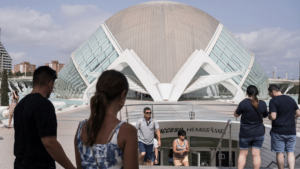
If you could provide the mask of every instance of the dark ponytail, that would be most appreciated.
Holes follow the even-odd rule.
[[[257,109],[259,105],[259,101],[257,97],[257,96],[259,93],[259,92],[256,86],[252,85],[251,85],[249,86],[248,86],[247,90],[247,94],[250,98],[251,96],[251,100],[252,106],[255,108],[253,109]]]
[[[127,93],[129,88],[128,82],[125,76],[120,72],[113,70],[107,70],[102,73],[97,82],[95,95],[91,98],[90,103],[91,113],[89,118],[87,122],[87,134],[88,138],[87,145],[92,146],[94,143],[97,135],[99,131],[102,126],[106,113],[106,107],[110,101],[114,100],[117,97],[121,95],[124,90],[125,90],[127,95]]]

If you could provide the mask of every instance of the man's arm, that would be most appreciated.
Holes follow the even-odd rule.
[[[277,116],[277,113],[275,112],[271,112],[268,117],[270,120],[275,120]]]
[[[296,118],[300,117],[300,110],[298,108],[295,112],[295,118]]]
[[[157,144],[159,148],[161,145],[161,134],[159,129],[156,130],[157,137],[158,139],[157,140]]]
[[[155,164],[158,164],[158,148],[155,148]]]
[[[75,169],[74,165],[71,162],[66,155],[62,147],[58,141],[57,142],[56,136],[46,136],[41,138],[42,142],[45,147],[47,151],[54,160],[58,162],[61,166],[67,169]]]
[[[237,114],[237,111],[239,107],[238,105],[235,111],[234,110],[234,115],[235,117],[239,117],[241,115]]]
[[[234,116],[237,117],[241,116],[237,114],[236,113],[236,112],[234,112]]]
[[[269,112],[270,112],[268,116],[269,119],[271,120],[275,120],[277,116],[277,111],[278,113],[276,105],[273,99],[271,99],[269,103]]]

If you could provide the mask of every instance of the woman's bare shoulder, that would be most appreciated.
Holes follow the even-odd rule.
[[[122,131],[127,132],[131,132],[136,133],[136,128],[132,125],[128,123],[123,123],[120,127],[120,132],[124,132]]]

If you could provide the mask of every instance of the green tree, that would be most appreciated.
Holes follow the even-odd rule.
[[[2,73],[1,88],[1,106],[8,106],[9,104],[8,88],[8,82],[7,71],[5,70],[4,69]]]
[[[17,76],[22,76],[22,73],[19,71],[14,74]]]
[[[33,76],[33,73],[31,72],[29,72],[25,75],[28,76]]]

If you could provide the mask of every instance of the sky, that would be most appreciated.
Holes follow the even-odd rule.
[[[13,65],[26,61],[41,66],[54,60],[58,60],[62,63],[66,63],[70,58],[72,52],[92,34],[104,21],[117,12],[134,5],[149,1],[135,0],[115,0],[111,1],[97,0],[87,0],[83,1],[75,0],[55,0],[51,1],[31,0],[0,0],[0,15],[1,41],[13,60]],[[257,60],[267,73],[270,78],[273,70],[277,69],[277,76],[285,79],[285,72],[288,71],[288,78],[298,79],[299,75],[300,49],[300,0],[294,0],[231,0],[178,0],[178,2],[193,6],[209,14],[218,20],[236,36],[242,44],[252,52]]]

